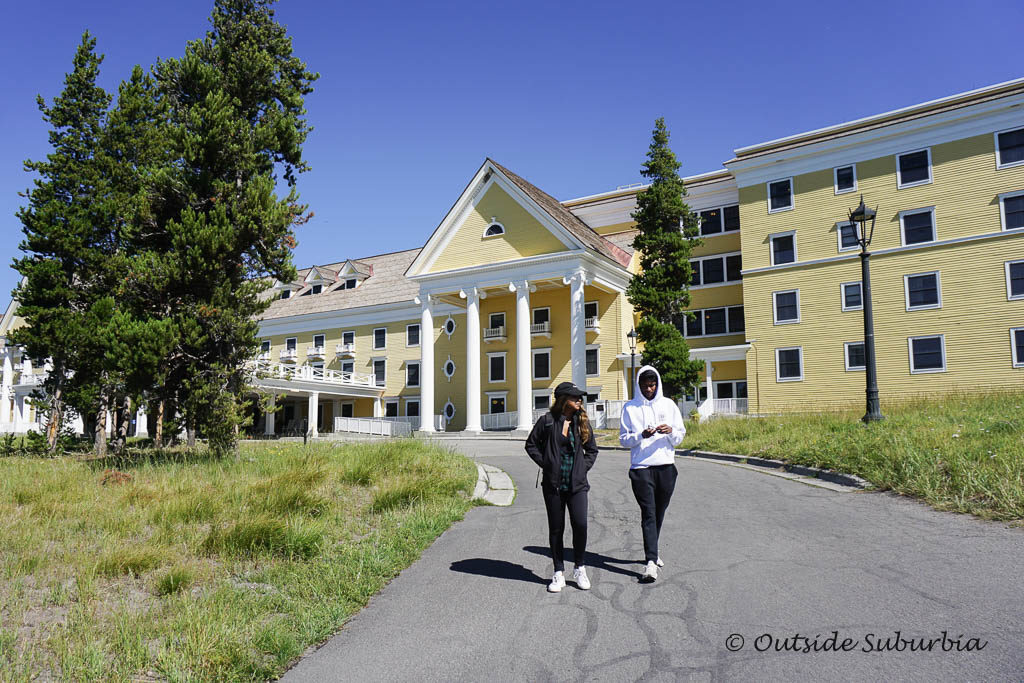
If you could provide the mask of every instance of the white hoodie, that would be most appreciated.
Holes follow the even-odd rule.
[[[662,385],[660,374],[654,367],[645,365],[636,373],[634,381],[634,398],[624,405],[620,420],[620,444],[631,449],[631,470],[673,463],[675,456],[674,448],[681,443],[685,435],[685,429],[682,416],[675,402],[662,395]],[[639,378],[647,371],[655,372],[658,382],[654,398],[648,401],[639,389]],[[673,430],[670,434],[655,434],[647,438],[642,438],[642,432],[649,428],[653,428],[662,424],[668,424]]]

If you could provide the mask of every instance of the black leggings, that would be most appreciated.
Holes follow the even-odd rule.
[[[565,526],[565,510],[568,508],[573,537],[574,562],[577,567],[583,566],[587,539],[587,525],[588,491],[582,491],[574,494],[549,489],[545,486],[543,494],[548,520],[550,549],[555,571],[564,571],[564,551],[563,538]]]
[[[667,464],[644,468],[632,469],[629,472],[633,492],[641,511],[641,522],[646,562],[653,562],[658,559],[659,549],[659,538],[665,513],[673,493],[677,477],[677,470],[674,464]]]

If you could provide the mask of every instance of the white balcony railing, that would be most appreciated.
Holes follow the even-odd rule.
[[[281,361],[288,362],[295,362],[297,359],[297,349],[294,348],[290,349],[286,348],[281,350],[279,356]]]
[[[335,417],[334,432],[345,432],[361,434],[384,436],[409,436],[413,430],[408,422],[397,420],[393,418],[371,418]]]
[[[420,429],[421,421],[421,416],[399,416],[397,417],[388,417],[380,418],[388,421],[397,422],[401,422],[409,424],[412,430],[415,431]],[[434,427],[436,431],[444,431],[444,419],[443,415],[434,415]]]
[[[346,358],[354,357],[355,354],[354,343],[340,343],[336,345],[336,356]]]
[[[307,358],[313,359],[317,359],[322,360],[325,356],[325,350],[323,346],[310,345],[307,348],[306,354]]]
[[[551,331],[551,324],[549,320],[544,322],[531,324],[530,329],[532,335],[545,335],[550,337]]]
[[[271,357],[271,353],[269,349],[265,351],[261,351],[257,354],[256,359],[258,361],[269,361]]]
[[[584,325],[586,331],[590,331],[600,333],[599,320],[597,317],[589,317],[585,318]]]
[[[714,399],[713,408],[714,414],[731,415],[739,415],[748,413],[748,400],[745,398],[730,398],[728,399]]]
[[[347,386],[376,387],[375,376],[368,374],[338,371],[319,367],[287,365],[279,363],[271,363],[256,361],[251,361],[248,365],[249,370],[258,377],[290,381],[321,382],[327,384]]]
[[[514,429],[518,423],[518,412],[514,411],[512,412],[496,413],[481,415],[481,427],[485,430],[491,430]]]
[[[499,327],[484,328],[483,333],[483,338],[485,342],[496,341],[506,341],[506,330],[505,326],[497,326]]]

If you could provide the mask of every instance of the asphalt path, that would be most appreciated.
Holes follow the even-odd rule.
[[[588,561],[593,590],[580,591],[570,582],[559,595],[545,592],[551,573],[543,501],[535,483],[536,468],[516,441],[461,441],[452,445],[476,460],[503,468],[515,480],[519,494],[511,507],[478,507],[445,533],[334,637],[287,672],[284,681],[624,681],[959,680],[1024,681],[1024,529],[936,511],[910,499],[876,492],[841,493],[718,463],[680,457],[677,487],[662,530],[661,555],[666,564],[656,584],[639,584],[643,557],[638,510],[627,480],[628,454],[603,451],[591,473]],[[571,532],[566,525],[567,574],[571,574]],[[923,642],[931,651],[909,650]]]

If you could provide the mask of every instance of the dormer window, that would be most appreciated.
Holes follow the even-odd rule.
[[[285,289],[281,291],[280,295],[280,299],[284,300],[290,298],[291,294],[291,290],[287,289]]]
[[[322,291],[322,285],[320,284],[314,284],[311,288],[311,293],[314,294],[320,294]]]
[[[485,237],[491,237],[501,235],[505,233],[505,230],[502,224],[497,221],[496,217],[492,217],[491,222],[486,229],[483,236]]]

